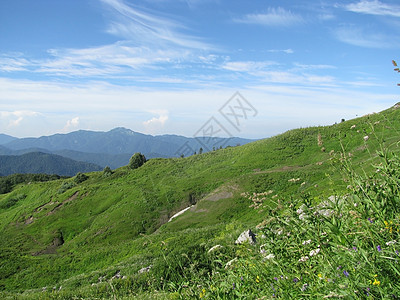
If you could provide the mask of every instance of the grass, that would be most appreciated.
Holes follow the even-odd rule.
[[[106,176],[101,172],[89,173],[83,182],[78,178],[19,185],[10,193],[0,196],[0,297],[14,299],[108,299],[153,298],[157,299],[218,298],[322,298],[326,297],[385,298],[399,295],[397,256],[398,226],[399,175],[398,143],[400,139],[399,110],[392,108],[383,112],[331,126],[297,129],[272,138],[245,145],[179,159],[152,159],[136,170],[123,167]],[[234,245],[234,241],[241,232],[249,227],[257,232],[257,245]],[[167,222],[174,213],[196,203],[194,207],[178,218]],[[222,245],[217,250],[207,253],[214,245]],[[148,273],[138,271],[151,265]],[[64,243],[55,247],[54,243],[61,239]],[[121,273],[121,278],[112,278]]]

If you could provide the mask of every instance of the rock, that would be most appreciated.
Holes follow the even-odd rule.
[[[110,279],[114,280],[112,279],[121,279],[122,277],[122,276],[119,270],[115,273],[115,275]]]
[[[151,265],[147,267],[145,267],[143,268],[138,271],[138,274],[143,274],[141,273],[149,272],[152,267],[152,265]]]
[[[235,244],[242,244],[246,242],[247,242],[252,245],[254,245],[256,242],[256,237],[254,233],[249,229],[240,234],[240,235],[236,241],[235,240]]]

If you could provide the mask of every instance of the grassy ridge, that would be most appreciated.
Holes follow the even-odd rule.
[[[126,167],[118,169],[109,177],[101,172],[87,174],[90,178],[77,184],[74,178],[43,183],[21,184],[8,194],[0,196],[0,289],[12,292],[63,285],[63,289],[56,295],[68,298],[73,293],[80,293],[85,297],[97,295],[106,297],[115,293],[108,283],[99,284],[99,278],[111,278],[118,270],[128,278],[118,283],[122,295],[144,295],[145,291],[155,289],[166,291],[170,297],[175,292],[182,296],[182,278],[202,277],[206,279],[219,264],[207,255],[207,250],[217,243],[229,245],[244,228],[255,226],[280,209],[280,202],[276,199],[299,199],[303,202],[321,202],[333,193],[344,194],[348,183],[342,181],[343,175],[332,167],[332,158],[343,150],[349,155],[355,170],[371,170],[371,162],[376,159],[376,151],[381,147],[397,150],[397,143],[400,139],[400,110],[392,108],[384,112],[326,127],[316,127],[293,130],[272,138],[237,147],[225,149],[181,159],[152,159],[139,169],[130,170]],[[243,193],[261,193],[273,190],[265,204],[269,209],[255,209],[249,206],[253,203]],[[176,212],[195,203],[198,204],[183,215],[168,223],[168,219]],[[233,257],[237,249],[226,246],[222,256],[226,258]],[[154,270],[141,276],[136,275],[139,269],[153,264]],[[28,297],[37,297],[35,293],[28,293]],[[196,297],[200,296],[201,290],[196,292]],[[298,183],[289,181],[299,178]]]

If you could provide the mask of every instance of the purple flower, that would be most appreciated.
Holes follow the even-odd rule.
[[[381,252],[382,250],[381,246],[379,244],[377,247],[378,252]]]
[[[373,220],[370,218],[368,218],[368,221],[371,223],[373,223]]]
[[[353,250],[356,251],[357,251],[357,247],[353,246]]]
[[[345,270],[344,269],[343,273],[347,278],[349,275],[349,273]]]
[[[243,277],[242,275],[240,279],[243,281],[244,280]]]
[[[396,255],[399,255],[399,251],[397,250],[395,251]]]
[[[235,289],[236,285],[237,284],[233,283],[232,288]]]
[[[272,278],[277,281],[278,281],[278,278],[276,277]]]
[[[337,270],[340,270],[342,267],[340,264],[337,268]]]
[[[293,280],[294,283],[297,283],[299,280],[296,276]]]

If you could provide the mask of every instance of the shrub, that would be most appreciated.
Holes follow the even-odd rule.
[[[136,169],[142,166],[146,161],[146,159],[144,155],[138,152],[131,157],[129,163],[129,167],[132,169]]]

